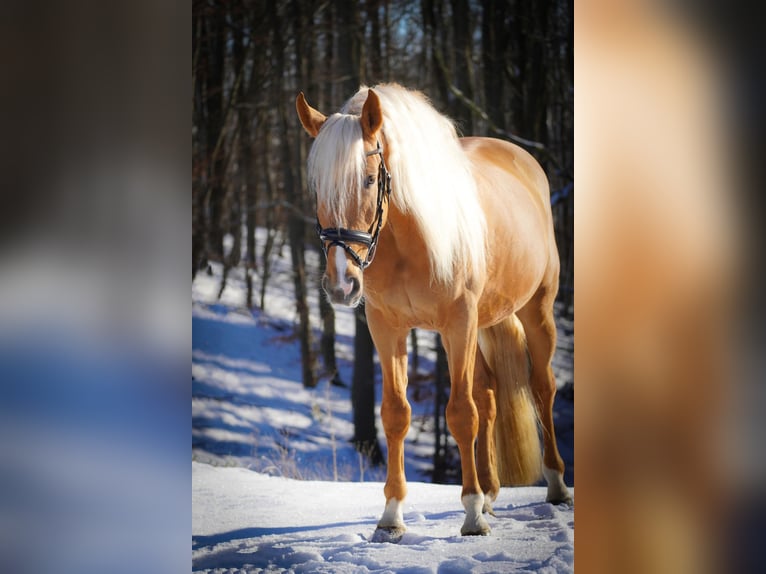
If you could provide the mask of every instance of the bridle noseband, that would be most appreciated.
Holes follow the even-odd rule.
[[[366,152],[366,156],[380,154],[380,162],[378,172],[378,190],[376,216],[368,232],[337,227],[333,228],[322,228],[317,216],[316,230],[321,242],[323,251],[326,257],[330,248],[335,245],[344,249],[363,272],[373,261],[383,221],[383,202],[384,198],[388,201],[391,191],[391,176],[386,166],[382,149],[378,141],[375,150]],[[347,243],[358,243],[367,247],[367,255],[363,260]]]

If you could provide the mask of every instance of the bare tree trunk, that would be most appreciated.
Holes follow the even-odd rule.
[[[262,263],[261,285],[260,292],[259,306],[262,311],[265,311],[265,295],[271,272],[271,254],[274,246],[276,234],[276,224],[277,218],[274,208],[268,207],[265,211],[265,220],[264,224],[267,230],[267,236],[263,246],[261,259]],[[276,186],[272,179],[272,170],[268,163],[268,159],[266,159],[266,165],[262,175],[266,193],[266,201],[267,205],[274,205],[276,198]],[[272,149],[270,144],[271,140],[270,120],[263,121],[262,135],[263,147],[263,157],[267,158],[271,157]]]
[[[504,97],[505,73],[507,45],[507,33],[505,24],[507,3],[502,0],[482,0],[482,51],[483,73],[485,108],[490,119],[502,130],[506,130],[505,109],[506,103]]]
[[[228,153],[221,153],[222,157],[230,156],[224,165],[225,174],[223,178],[222,225],[222,231],[233,238],[232,245],[228,253],[224,252],[222,276],[217,298],[220,299],[226,287],[231,269],[237,267],[241,261],[243,196],[241,192],[245,182],[243,157],[238,157],[242,155],[242,132],[246,124],[241,113],[237,118],[234,129],[235,136]],[[246,55],[245,38],[246,25],[242,3],[235,0],[228,7],[228,21],[235,23],[231,35],[231,67],[239,74],[235,85],[241,85]],[[228,107],[235,106],[239,100],[236,94],[232,93]],[[232,163],[238,167],[235,174],[231,169]],[[224,118],[224,130],[228,127],[226,118]]]
[[[246,304],[248,308],[253,308],[254,290],[253,280],[257,272],[257,243],[256,239],[257,219],[257,205],[259,190],[262,186],[260,172],[269,170],[263,168],[263,162],[254,161],[257,151],[257,136],[258,130],[264,129],[266,115],[263,110],[257,107],[262,80],[266,73],[265,58],[260,51],[251,49],[248,54],[252,62],[252,70],[249,81],[244,90],[243,102],[240,113],[240,162],[244,186],[243,201],[245,212],[246,238],[245,244],[246,252],[245,270],[246,288]],[[268,33],[264,25],[263,6],[256,5],[250,19],[250,26],[256,26],[250,32],[249,43],[256,42],[256,38],[262,38]],[[246,13],[244,2],[242,11]],[[247,19],[243,15],[243,23]]]
[[[385,47],[383,61],[383,72],[385,81],[391,81],[391,57],[392,53],[391,38],[390,0],[384,0],[384,29]]]
[[[324,366],[324,373],[329,376],[332,384],[338,386],[345,386],[339,374],[336,358],[335,347],[336,336],[335,325],[335,314],[332,305],[329,303],[323,290],[320,285],[319,302],[320,314],[323,329],[320,344],[320,349]]]
[[[355,358],[352,385],[352,397],[354,425],[355,431],[353,441],[355,448],[369,459],[372,464],[377,466],[383,463],[383,458],[377,435],[374,412],[375,403],[374,380],[374,345],[368,328],[363,304],[355,309],[355,315],[356,333],[354,347]]]
[[[331,79],[335,70],[335,62],[334,55],[336,32],[335,34],[334,3],[328,3],[323,12],[323,23],[325,31],[325,49],[321,64],[323,65],[322,70],[326,79],[324,83],[323,88],[319,93],[319,109],[329,111],[337,107],[334,94],[335,85]]]
[[[367,81],[372,85],[383,81],[383,60],[380,29],[380,0],[367,0],[366,4],[367,12],[367,20],[370,24],[371,29],[370,33],[369,52],[367,59]]]
[[[302,380],[305,387],[312,388],[317,385],[315,366],[315,356],[313,347],[308,303],[307,298],[307,283],[304,253],[304,224],[302,220],[294,215],[290,215],[288,226],[288,234],[291,258],[293,267],[293,277],[296,307],[299,320],[298,327],[301,352],[302,370]]]
[[[441,336],[437,334],[436,343],[435,396],[434,403],[434,411],[435,431],[432,481],[436,483],[445,483],[447,476],[447,442],[448,430],[446,424],[445,409],[448,397],[446,391],[449,385],[449,374],[446,354],[441,340]]]
[[[471,17],[468,0],[451,0],[455,58],[454,85],[463,92],[468,99],[474,100],[474,85],[472,55],[472,32]],[[464,135],[472,135],[474,130],[472,110],[462,102],[458,100],[453,107],[453,117]]]
[[[419,358],[418,340],[417,329],[412,329],[410,333],[410,339],[412,351],[411,355],[410,366],[410,380],[414,379],[418,374],[419,368]]]
[[[359,88],[362,72],[361,62],[363,61],[362,54],[362,44],[360,36],[361,28],[358,3],[354,0],[341,0],[335,3],[338,8],[336,14],[339,27],[337,32],[338,42],[338,48],[337,52],[339,68],[342,74],[341,86],[343,99],[349,98]]]
[[[451,100],[449,88],[450,80],[447,75],[447,65],[444,59],[444,52],[442,46],[441,37],[444,27],[442,13],[442,0],[422,0],[422,11],[424,31],[424,43],[430,51],[430,57],[426,64],[434,72],[436,85],[441,101],[446,103]]]
[[[267,287],[271,272],[271,255],[275,243],[276,231],[274,227],[273,217],[267,215],[267,220],[266,224],[267,230],[267,237],[262,250],[262,277],[259,302],[259,307],[261,311],[265,311],[265,298]]]
[[[213,154],[219,137],[223,129],[223,92],[225,57],[225,23],[223,10],[217,10],[209,13],[205,20],[205,31],[207,51],[206,96],[207,157],[208,163],[207,186],[203,208],[207,216],[205,224],[205,258],[211,257],[220,261],[223,255],[223,232],[221,227],[223,191],[224,159],[221,153],[214,159]]]
[[[222,262],[223,262],[223,272],[217,298],[220,299],[225,289],[230,271],[240,263],[241,259],[242,228],[241,221],[241,196],[238,189],[237,190],[239,177],[237,177],[234,182],[229,183],[226,187],[224,200],[222,203],[222,216],[226,224],[225,229],[232,238],[232,244],[228,253],[224,251]]]
[[[253,114],[249,109],[245,114],[247,119],[245,120],[243,132],[241,136],[241,162],[243,171],[244,185],[243,201],[245,212],[246,238],[246,260],[245,265],[246,293],[246,304],[249,309],[253,307],[253,277],[257,272],[256,247],[256,208],[258,193],[258,182],[256,164],[252,160],[255,151],[253,143],[254,138],[253,129]]]
[[[517,74],[514,78],[515,90],[512,100],[513,118],[514,128],[526,138],[545,143],[547,139],[547,131],[545,127],[545,117],[548,100],[546,86],[547,65],[545,55],[545,16],[548,6],[548,0],[540,0],[533,3],[516,2],[513,21],[516,28],[513,33],[514,45],[513,59],[518,62]]]
[[[317,383],[315,371],[315,358],[313,349],[306,286],[306,272],[304,254],[305,224],[303,218],[290,211],[288,218],[288,235],[293,271],[293,278],[296,308],[299,320],[298,331],[301,349],[302,377],[303,385],[308,388],[315,387]],[[301,206],[300,181],[296,182],[294,176],[296,165],[289,130],[290,121],[284,93],[284,79],[287,71],[285,65],[285,47],[282,34],[287,31],[283,27],[275,3],[269,3],[270,19],[273,24],[274,36],[274,46],[278,76],[276,100],[277,111],[280,128],[280,143],[285,194],[288,202],[295,206]]]
[[[192,280],[194,280],[204,252],[205,222],[203,205],[206,188],[205,160],[206,152],[206,123],[204,115],[204,108],[203,85],[205,73],[205,66],[201,59],[201,54],[203,43],[203,29],[204,17],[200,12],[195,2],[193,8],[193,113],[192,120],[193,124],[192,141]]]

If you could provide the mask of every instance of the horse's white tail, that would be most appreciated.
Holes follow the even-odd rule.
[[[538,419],[530,388],[530,370],[525,333],[522,324],[514,314],[496,325],[479,330],[479,343],[480,349],[497,382],[496,397],[495,445],[499,478],[501,485],[529,485],[540,479],[542,471],[542,456],[538,428]]]

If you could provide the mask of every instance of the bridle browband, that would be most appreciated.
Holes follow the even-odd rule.
[[[388,202],[391,192],[391,176],[386,166],[382,149],[378,140],[376,149],[366,152],[366,156],[380,154],[380,161],[378,173],[378,190],[376,216],[368,232],[337,227],[333,228],[322,228],[317,216],[316,230],[320,239],[323,251],[326,257],[330,248],[335,245],[344,249],[363,272],[373,261],[383,221],[383,203],[384,197]],[[367,255],[363,260],[347,243],[358,243],[367,247]]]

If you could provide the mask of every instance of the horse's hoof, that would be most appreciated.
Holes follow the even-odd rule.
[[[386,542],[391,543],[396,543],[400,542],[406,532],[406,528],[402,526],[382,527],[378,526],[370,540],[371,542],[380,543]]]
[[[491,532],[489,525],[483,517],[480,514],[476,520],[466,521],[461,528],[461,535],[466,536],[488,536]]]
[[[488,526],[484,529],[483,527],[478,530],[468,529],[464,526],[461,530],[461,535],[466,536],[488,536],[491,534],[491,530]]]
[[[496,517],[496,515],[491,504],[491,503],[486,500],[485,500],[482,511],[483,514],[488,514],[494,517]]]
[[[563,497],[558,497],[550,499],[546,499],[546,502],[550,503],[557,506],[562,505],[567,505],[573,508],[573,500],[571,496],[567,493],[567,495]]]

